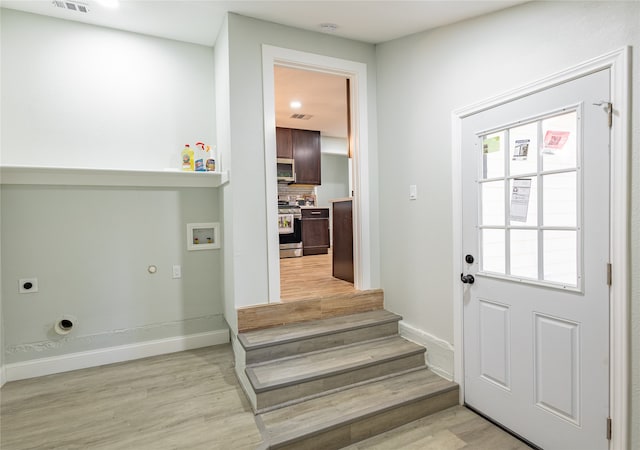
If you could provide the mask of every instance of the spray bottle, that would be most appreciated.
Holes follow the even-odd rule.
[[[187,171],[194,171],[194,151],[190,148],[189,144],[186,144],[185,147],[181,153],[182,161],[182,170]]]

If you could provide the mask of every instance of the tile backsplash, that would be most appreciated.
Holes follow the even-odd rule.
[[[278,201],[285,201],[300,203],[302,201],[307,202],[311,205],[315,206],[316,200],[315,187],[308,185],[296,185],[278,184]]]

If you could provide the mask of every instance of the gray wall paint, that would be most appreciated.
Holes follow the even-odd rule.
[[[229,170],[232,161],[231,150],[230,105],[229,53],[228,18],[225,17],[214,48],[215,73],[215,82],[216,130],[219,161],[222,170]],[[235,236],[234,229],[234,211],[233,207],[234,183],[230,183],[219,189],[219,196],[225,232],[223,236],[222,249],[222,255],[224,264],[223,279],[223,294],[226,320],[232,330],[237,332],[237,315],[234,302],[235,282],[235,271],[233,245]]]
[[[214,191],[202,188],[168,189],[73,188],[45,186],[4,186],[2,190],[2,223],[3,315],[5,319],[5,363],[9,363],[111,346],[203,332],[224,328],[223,308],[220,296],[220,274],[222,270],[218,252],[214,250],[187,252],[186,247],[186,224],[192,222],[213,222],[218,220],[217,196]],[[64,315],[76,316],[77,321],[73,331],[63,339],[53,333],[53,325]],[[18,294],[18,279],[38,277],[39,293]],[[174,264],[182,265],[182,279],[172,279],[171,270]],[[146,269],[152,264],[157,266],[158,272],[151,275]]]
[[[3,302],[2,289],[2,265],[1,261],[2,247],[2,241],[1,237],[2,231],[2,199],[2,187],[0,184],[0,388],[5,381],[4,378],[4,325],[3,327],[4,319],[4,314],[2,306]]]
[[[640,4],[636,2],[532,2],[518,7],[394,41],[378,46],[378,103],[380,162],[381,269],[386,306],[404,317],[412,326],[452,343],[452,259],[462,255],[452,255],[451,164],[451,112],[523,85],[626,45],[640,48]],[[640,448],[640,261],[640,123],[634,119],[632,130],[632,330],[632,418],[633,448]],[[418,184],[419,199],[410,203],[408,199],[408,184]],[[637,53],[632,59],[635,85],[640,73]],[[640,108],[640,94],[636,88],[633,93],[633,110]]]
[[[162,189],[55,187],[49,186],[3,186],[1,228],[3,349],[4,364],[124,344],[224,329],[221,283],[222,263],[219,250],[186,252],[186,223],[222,221],[217,190],[211,189]],[[214,143],[215,136],[213,52],[210,48],[2,9],[2,163],[9,164],[160,169],[178,166],[181,145],[199,140]],[[63,314],[78,317],[74,331],[63,339],[52,333],[52,326]],[[18,295],[18,278],[38,277],[39,293]],[[181,264],[183,279],[171,279],[171,265]],[[151,276],[146,268],[153,263],[159,270]]]
[[[317,206],[324,207],[330,207],[329,201],[333,199],[348,197],[349,180],[348,163],[348,157],[344,155],[321,153],[321,186],[316,187],[317,199]]]
[[[180,167],[179,154],[185,144],[200,141],[211,143],[215,141],[214,87],[213,80],[213,50],[208,47],[184,43],[10,10],[2,9],[1,20],[2,146],[1,163],[8,165],[30,165],[74,167],[162,169]]]
[[[266,222],[266,204],[276,199],[265,199],[265,169],[262,78],[262,44],[266,44],[367,63],[368,75],[370,173],[377,173],[377,149],[375,99],[375,51],[374,46],[343,39],[324,34],[305,31],[236,15],[229,13],[228,18],[228,69],[230,103],[229,132],[231,183],[225,190],[225,230],[232,224],[234,236],[232,241],[225,241],[225,251],[232,253],[231,267],[226,263],[230,260],[225,258],[225,272],[233,271],[233,303],[237,307],[268,302],[268,276]],[[374,177],[369,187],[373,208],[371,212],[372,233],[372,244],[378,241],[377,198],[377,182]],[[373,257],[373,282],[376,286],[379,279],[377,245],[371,244]],[[227,203],[233,214],[232,219],[227,213]],[[225,100],[217,99],[219,104]],[[251,283],[246,282],[251,276]]]

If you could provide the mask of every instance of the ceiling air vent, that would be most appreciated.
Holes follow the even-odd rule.
[[[306,114],[299,114],[295,113],[291,115],[290,118],[294,119],[307,120],[311,119],[313,116],[314,115]]]
[[[64,0],[53,0],[52,4],[55,6],[60,8],[83,13],[89,13],[89,7],[87,4],[74,1]]]

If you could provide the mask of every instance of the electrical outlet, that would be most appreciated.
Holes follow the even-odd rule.
[[[179,265],[173,265],[172,272],[172,277],[173,279],[177,279],[181,278],[181,266]]]
[[[37,278],[28,278],[24,279],[20,279],[19,282],[19,293],[33,293],[38,292],[38,282]]]

